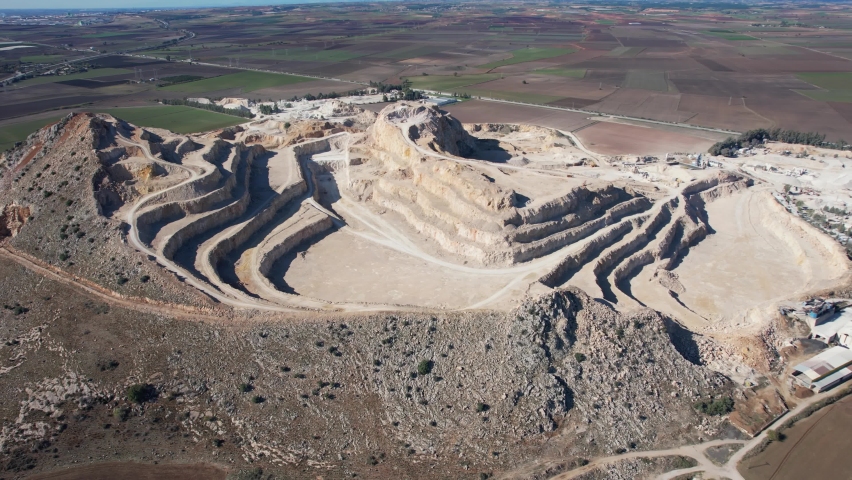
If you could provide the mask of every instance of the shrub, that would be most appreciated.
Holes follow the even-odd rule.
[[[117,407],[113,409],[113,417],[121,421],[126,421],[130,414],[130,410],[126,407]]]
[[[713,416],[719,416],[727,414],[733,411],[734,401],[731,397],[723,397],[711,401],[709,400],[700,401],[695,404],[695,408],[702,413]]]
[[[238,390],[242,393],[247,393],[253,390],[253,386],[247,383],[242,383],[238,386]]]
[[[265,400],[265,398],[261,396],[257,395],[256,395],[252,397],[251,400],[253,403],[258,404],[263,403]]]
[[[113,359],[103,363],[99,362],[98,365],[100,371],[113,370],[114,370],[119,366],[119,362]]]
[[[117,279],[117,283],[120,285],[123,285],[129,281],[129,279],[125,277],[122,276]]]
[[[135,403],[143,403],[155,399],[157,395],[156,389],[153,385],[145,383],[135,384],[128,388],[127,395],[128,400]]]
[[[146,275],[144,275],[140,277],[140,281],[143,283],[147,283],[150,279],[150,276]]]
[[[780,442],[785,440],[786,436],[782,433],[776,430],[767,430],[767,437],[770,442]]]
[[[577,352],[577,353],[574,354],[574,356],[577,362],[582,362],[586,360],[587,358],[585,355],[585,354]]]
[[[434,365],[432,361],[428,360],[423,360],[418,364],[417,371],[419,375],[425,375],[429,374],[432,370]]]
[[[490,406],[487,404],[480,402],[479,401],[476,405],[476,412],[479,413],[485,412],[489,410]]]

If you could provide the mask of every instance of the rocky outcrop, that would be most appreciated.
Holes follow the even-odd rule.
[[[17,236],[21,229],[26,223],[31,214],[30,208],[25,206],[14,204],[4,206],[0,211],[0,240],[9,237],[13,237]]]

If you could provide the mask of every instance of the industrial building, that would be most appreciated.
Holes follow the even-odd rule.
[[[825,391],[843,382],[852,377],[852,350],[842,346],[835,346],[823,352],[796,366],[791,373],[792,380],[800,385],[810,389],[817,393]]]

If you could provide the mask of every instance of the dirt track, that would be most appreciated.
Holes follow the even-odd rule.
[[[551,480],[568,480],[593,470],[599,466],[634,458],[660,457],[678,455],[686,456],[695,459],[699,466],[671,471],[658,476],[657,480],[670,480],[685,474],[702,472],[720,478],[729,478],[733,480],[745,480],[737,469],[737,465],[745,455],[763,442],[767,434],[767,429],[759,434],[749,441],[731,440],[716,440],[694,445],[687,445],[670,449],[647,451],[637,451],[592,460],[587,466],[564,473],[557,476]],[[743,448],[739,449],[724,465],[718,466],[711,461],[705,453],[708,448],[726,444],[744,444]],[[774,424],[779,425],[802,412],[808,407],[837,393],[832,391],[815,395],[803,401],[796,407],[777,419]]]

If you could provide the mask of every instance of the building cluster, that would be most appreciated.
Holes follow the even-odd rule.
[[[817,355],[795,366],[791,372],[791,383],[813,390],[817,393],[825,391],[847,380],[852,378],[852,310],[846,309],[852,302],[841,299],[828,299],[814,298],[790,308],[782,308],[781,313],[803,320],[811,329],[810,338],[823,342],[831,347]]]

